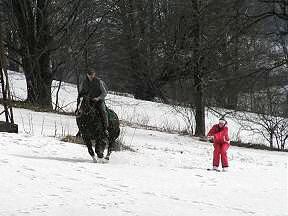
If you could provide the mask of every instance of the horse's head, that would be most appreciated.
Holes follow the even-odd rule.
[[[79,110],[79,114],[78,117],[83,116],[87,116],[91,120],[96,121],[100,120],[101,122],[101,114],[99,108],[99,103],[92,100],[91,98],[87,97],[81,97],[77,107],[79,107],[78,112]]]
[[[99,109],[98,104],[88,98],[84,98],[80,100],[78,112],[76,119],[78,127],[81,133],[81,134],[85,134],[90,137],[94,137],[97,136],[102,135],[103,129],[102,117],[100,112]]]

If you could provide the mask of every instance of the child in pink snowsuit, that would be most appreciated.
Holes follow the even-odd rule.
[[[210,130],[207,135],[208,139],[213,140],[214,144],[213,161],[213,170],[218,170],[219,165],[220,161],[220,157],[221,155],[221,160],[223,171],[227,171],[228,166],[228,162],[227,151],[230,145],[230,140],[228,134],[228,127],[226,126],[227,122],[224,118],[220,118],[218,124],[213,125],[213,126]]]

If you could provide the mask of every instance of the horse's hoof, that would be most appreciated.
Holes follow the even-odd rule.
[[[93,156],[92,158],[94,163],[97,163],[97,159]]]
[[[100,164],[104,163],[104,159],[102,158],[97,158],[97,163],[102,163]]]
[[[100,164],[108,163],[108,160],[104,158],[97,158],[97,163],[102,163]]]

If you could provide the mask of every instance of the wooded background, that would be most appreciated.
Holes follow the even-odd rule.
[[[75,83],[79,86],[88,69],[95,68],[110,90],[132,94],[137,99],[162,101],[166,103],[186,106],[194,109],[196,124],[195,135],[205,135],[205,107],[218,107],[286,117],[288,112],[288,98],[287,87],[288,83],[287,62],[288,0],[138,0],[63,0],[59,1],[43,0],[0,0],[1,25],[4,30],[4,44],[8,60],[8,69],[16,71],[22,71],[26,76],[28,95],[27,100],[33,104],[51,107],[51,84],[53,79]]]

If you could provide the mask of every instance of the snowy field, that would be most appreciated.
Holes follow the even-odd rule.
[[[61,142],[59,138],[68,134],[75,134],[77,130],[74,117],[48,113],[43,113],[22,109],[14,109],[15,121],[19,126],[19,134],[0,133],[0,216],[20,216],[24,215],[51,216],[97,215],[104,216],[189,216],[193,215],[202,216],[240,216],[244,215],[267,216],[288,216],[288,154],[281,152],[273,152],[234,147],[230,147],[228,154],[230,162],[230,168],[228,172],[210,172],[205,169],[211,167],[213,146],[209,143],[200,142],[190,137],[128,127],[121,127],[121,140],[125,144],[136,151],[113,152],[109,164],[96,164],[92,162],[87,150],[83,145]],[[132,98],[109,95],[109,103],[123,120],[142,121],[155,126],[172,122],[178,122],[179,127],[185,127],[185,123],[179,116],[172,112],[164,105],[149,102],[137,101]],[[67,85],[61,93],[61,101],[66,110],[74,109],[76,97],[75,86]],[[14,94],[25,99],[25,85],[22,74],[14,74],[12,78]],[[208,116],[208,125],[215,121],[216,117]]]

